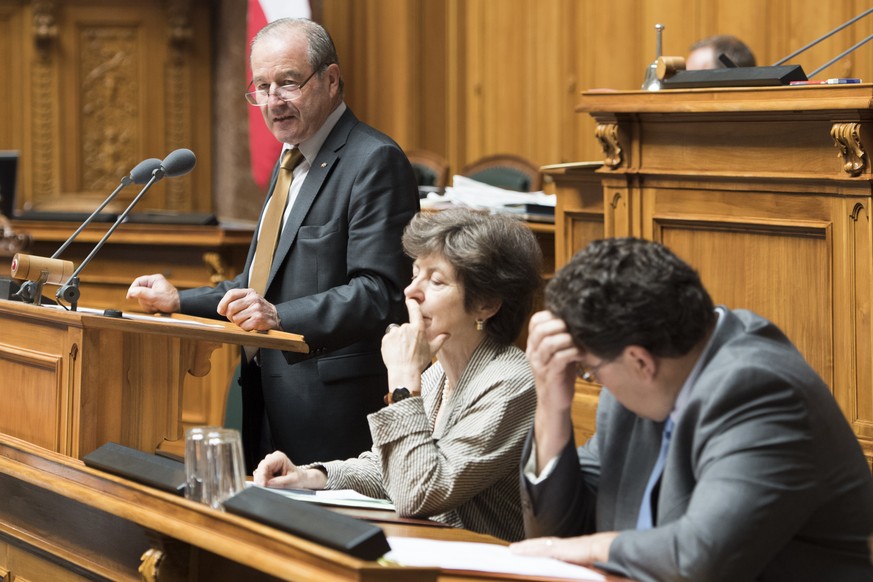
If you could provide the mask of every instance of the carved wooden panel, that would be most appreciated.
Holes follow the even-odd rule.
[[[62,440],[61,432],[65,424],[67,403],[63,399],[65,380],[63,373],[64,358],[56,354],[27,349],[5,343],[0,344],[0,402],[6,402],[6,413],[0,415],[0,432],[28,441],[51,450],[59,450]]]
[[[210,167],[211,150],[211,72],[209,3],[205,0],[145,0],[138,2],[84,0],[79,2],[0,0],[0,29],[14,29],[14,34],[1,34],[4,54],[18,54],[14,64],[0,64],[0,75],[18,89],[0,96],[0,111],[5,119],[17,120],[0,131],[0,149],[21,149],[19,207],[49,210],[92,211],[140,160],[150,157],[162,158],[175,148],[188,147],[198,156],[199,166],[192,174],[157,183],[143,200],[140,207],[189,211],[212,210]],[[139,191],[139,187],[125,189],[109,209],[120,212]]]
[[[697,269],[715,302],[729,307],[750,309],[778,324],[830,387],[834,385],[833,367],[835,359],[833,297],[831,286],[833,279],[833,230],[831,222],[806,220],[798,218],[774,218],[763,220],[749,213],[745,218],[727,219],[713,216],[701,217],[697,206],[684,215],[660,216],[657,211],[653,217],[653,239],[662,242]],[[756,201],[740,197],[735,203],[752,210]],[[758,201],[763,207],[774,202],[765,198]]]

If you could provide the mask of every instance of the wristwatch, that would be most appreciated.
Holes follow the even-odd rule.
[[[393,404],[410,397],[411,393],[408,388],[404,387],[399,387],[385,395],[384,400],[388,405]]]

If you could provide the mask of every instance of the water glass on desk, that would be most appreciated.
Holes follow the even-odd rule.
[[[211,426],[190,428],[186,434],[185,464],[186,470],[186,483],[185,494],[186,498],[204,503],[216,509],[223,510],[223,501],[243,490],[245,483],[244,467],[240,434],[237,430]]]

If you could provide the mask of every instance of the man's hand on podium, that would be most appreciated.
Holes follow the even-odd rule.
[[[178,291],[163,275],[154,274],[137,277],[133,282],[127,292],[127,299],[136,299],[143,310],[150,313],[160,312],[165,313],[174,313],[180,310],[180,300]]]
[[[267,301],[253,289],[247,288],[243,289],[232,289],[227,292],[219,303],[217,309],[218,313],[245,331],[267,331],[281,328],[276,307]]]

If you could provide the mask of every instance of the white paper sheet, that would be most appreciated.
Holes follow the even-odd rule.
[[[594,581],[604,581],[604,576],[587,568],[570,564],[549,558],[520,556],[511,553],[507,546],[483,543],[442,541],[417,538],[408,538],[391,536],[387,538],[392,550],[384,557],[405,566],[428,567],[437,567],[448,570],[473,571],[522,575],[560,579]]]
[[[142,321],[148,321],[166,324],[188,326],[216,328],[222,329],[225,327],[220,324],[212,324],[199,321],[184,319],[177,319],[161,316],[123,312],[122,319],[126,319]],[[90,315],[98,315],[103,316],[104,309],[99,309],[77,306],[77,312]],[[64,307],[60,305],[52,305],[48,304],[42,306],[59,310],[64,310]]]
[[[288,489],[268,488],[269,491],[300,501],[345,507],[352,507],[370,509],[394,510],[394,505],[388,500],[369,497],[350,489],[338,490],[321,490],[315,491],[296,489]]]

